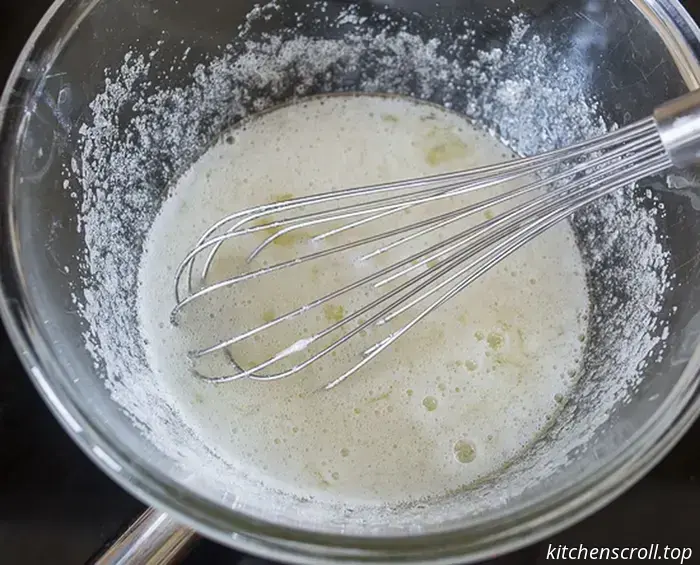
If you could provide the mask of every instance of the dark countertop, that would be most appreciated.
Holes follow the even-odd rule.
[[[22,368],[4,331],[0,326],[0,562],[4,565],[79,565],[86,562],[143,510],[144,506],[101,473],[72,442],[45,407]],[[693,548],[695,554],[689,562],[700,562],[700,544],[695,542],[700,528],[700,461],[700,426],[698,422],[666,459],[629,491],[595,515],[549,540],[490,562],[499,565],[544,563],[549,543],[609,547],[663,545]],[[0,1],[0,85],[4,80],[24,41],[48,4],[48,0],[26,0],[22,2]],[[227,563],[251,565],[266,563],[203,540],[186,560],[186,565]],[[691,10],[700,16],[700,4],[691,3]]]

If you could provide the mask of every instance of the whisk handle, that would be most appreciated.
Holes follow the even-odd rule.
[[[694,90],[682,96],[672,100],[658,107],[653,114],[661,140],[673,165],[677,167],[683,167],[700,163],[700,90]]]

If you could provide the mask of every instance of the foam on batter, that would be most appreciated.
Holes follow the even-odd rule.
[[[205,229],[225,215],[247,207],[320,192],[483,165],[513,158],[504,146],[457,114],[406,99],[375,96],[328,96],[280,108],[254,118],[231,131],[182,176],[151,228],[141,268],[140,311],[149,364],[163,385],[177,399],[182,417],[221,458],[274,487],[302,496],[371,503],[416,499],[457,488],[498,470],[526,446],[547,425],[574,382],[585,339],[588,302],[583,265],[568,224],[560,224],[514,254],[429,317],[341,386],[320,394],[317,389],[357,361],[362,350],[380,339],[377,327],[365,332],[349,345],[289,379],[266,383],[243,380],[213,387],[192,377],[186,351],[256,326],[467,227],[467,222],[432,234],[370,261],[357,262],[358,251],[308,263],[213,294],[185,312],[177,328],[168,323],[174,300],[171,292],[174,270]],[[240,343],[230,352],[244,366],[261,360],[272,351],[282,349],[345,317],[381,292],[365,286],[312,311],[260,339]],[[259,267],[371,233],[370,227],[321,243],[308,243],[308,238],[324,230],[314,226],[309,232],[283,235],[257,257],[252,267]],[[244,257],[273,232],[263,231],[228,244],[219,252],[206,281],[214,282],[248,269]],[[496,188],[409,210],[381,221],[383,230],[438,214],[505,190]],[[484,221],[499,211],[488,209],[469,222]]]

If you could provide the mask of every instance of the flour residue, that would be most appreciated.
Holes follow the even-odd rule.
[[[394,93],[433,102],[467,115],[503,139],[516,153],[529,154],[604,132],[615,124],[605,124],[589,89],[587,73],[576,67],[553,63],[548,38],[532,34],[525,17],[514,17],[501,45],[481,51],[473,47],[479,23],[466,22],[458,35],[422,29],[420,16],[383,12],[368,19],[355,6],[338,8],[316,3],[287,21],[285,30],[272,35],[262,28],[288,8],[275,1],[251,12],[236,41],[193,66],[181,57],[163,65],[164,53],[134,48],[120,67],[106,72],[104,91],[91,102],[92,118],[81,128],[82,154],[72,162],[72,176],[81,182],[80,227],[87,247],[81,264],[85,289],[75,289],[78,308],[90,327],[84,338],[112,395],[152,443],[178,463],[172,474],[187,475],[192,487],[222,500],[235,499],[235,508],[269,519],[298,522],[321,529],[363,532],[390,522],[397,529],[413,527],[419,516],[423,529],[509,504],[535,487],[577,469],[577,450],[591,446],[604,431],[607,419],[640,383],[642,366],[661,352],[664,320],[658,318],[667,286],[667,255],[659,241],[654,217],[632,202],[639,197],[630,188],[579,214],[573,224],[586,266],[593,306],[582,378],[571,398],[562,395],[563,410],[551,429],[524,456],[495,477],[433,503],[356,506],[350,514],[344,505],[292,497],[236,470],[202,441],[198,431],[187,425],[178,410],[178,399],[155,377],[142,340],[136,308],[138,273],[145,238],[172,186],[201,155],[235,123],[249,115],[301,96],[334,92]],[[467,437],[456,439],[449,456],[473,466],[483,451]],[[414,392],[414,396],[436,414],[444,407],[440,395]],[[162,68],[188,74],[183,86],[166,88]],[[321,38],[317,29],[336,30],[333,40]],[[447,147],[431,155],[437,161],[451,153]],[[128,116],[123,124],[115,116]]]

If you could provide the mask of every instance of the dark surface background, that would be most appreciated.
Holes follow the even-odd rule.
[[[55,421],[37,394],[22,368],[2,326],[0,326],[0,565],[82,565],[119,534],[145,507],[102,474],[72,442]],[[609,547],[663,545],[693,548],[695,554],[689,563],[700,563],[700,543],[696,543],[700,529],[700,462],[700,426],[698,422],[663,462],[627,493],[590,518],[551,539],[515,553],[489,561],[497,565],[535,564],[544,562],[549,543]],[[0,0],[0,86],[4,82],[26,38],[49,4],[48,0]],[[268,562],[249,557],[207,541],[201,541],[191,553],[185,565],[216,564],[261,565]],[[700,0],[684,3],[696,18],[700,17]]]

